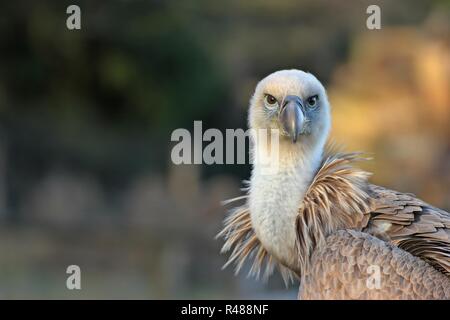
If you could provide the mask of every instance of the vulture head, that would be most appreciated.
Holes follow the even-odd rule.
[[[328,135],[331,121],[330,116],[330,108],[325,89],[316,77],[309,73],[299,70],[292,69],[279,71],[273,73],[261,80],[258,84],[250,103],[249,116],[249,126],[253,129],[265,129],[269,130],[278,129],[280,133],[280,144],[315,145],[323,145]]]

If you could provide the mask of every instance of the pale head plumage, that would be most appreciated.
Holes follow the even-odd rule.
[[[323,147],[326,141],[329,131],[331,122],[330,113],[330,108],[326,92],[323,86],[315,76],[309,73],[300,70],[292,69],[290,70],[283,70],[272,73],[259,82],[251,99],[249,111],[249,126],[253,129],[279,129],[281,134],[280,146],[290,148],[299,148],[309,146],[313,147],[317,145]],[[284,129],[280,119],[280,113],[286,101],[286,97],[299,97],[300,106],[304,119],[303,125],[298,142],[293,146],[292,139]],[[271,105],[266,100],[270,96],[276,99],[276,103]],[[308,103],[308,99],[314,98],[316,97],[316,103],[312,106]]]

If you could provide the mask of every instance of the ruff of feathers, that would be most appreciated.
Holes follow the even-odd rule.
[[[233,203],[240,200],[246,200],[245,204],[231,210],[225,220],[223,230],[216,236],[224,238],[225,242],[220,253],[232,252],[223,268],[235,263],[235,274],[241,270],[247,260],[251,261],[249,276],[260,278],[261,274],[265,280],[271,275],[277,266],[286,284],[293,281],[293,279],[307,273],[311,256],[314,249],[324,243],[327,235],[340,228],[347,227],[359,227],[366,224],[368,218],[365,214],[369,209],[370,198],[367,190],[369,173],[352,166],[354,162],[367,159],[362,157],[360,153],[328,153],[323,160],[299,207],[299,212],[296,224],[297,234],[296,248],[300,266],[300,270],[291,270],[277,261],[261,244],[253,229],[248,203],[248,188],[243,189],[247,194],[224,202],[226,204]]]

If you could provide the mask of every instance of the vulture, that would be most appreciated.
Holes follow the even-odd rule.
[[[267,278],[277,267],[287,285],[295,279],[300,281],[298,299],[450,299],[450,214],[423,201],[408,193],[399,192],[371,184],[369,180],[370,173],[358,168],[358,161],[369,160],[361,153],[345,153],[327,143],[331,120],[330,107],[325,88],[313,74],[294,69],[274,72],[259,82],[251,99],[248,116],[251,142],[250,154],[252,158],[276,159],[276,170],[268,172],[261,161],[253,161],[250,181],[245,182],[244,195],[224,202],[226,204],[239,202],[228,214],[224,221],[224,227],[216,237],[225,239],[221,253],[230,252],[225,267],[233,263],[237,274],[248,260],[249,275]],[[270,136],[277,139],[277,149],[271,141],[257,138],[262,129],[270,132]],[[274,151],[279,156],[272,158]],[[375,275],[378,282],[373,282]]]

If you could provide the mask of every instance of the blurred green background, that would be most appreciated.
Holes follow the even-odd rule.
[[[333,110],[333,139],[350,149],[374,153],[375,160],[365,166],[374,173],[373,182],[415,194],[434,205],[449,210],[450,160],[450,1],[300,1],[296,0],[262,1],[131,1],[3,1],[0,10],[0,298],[296,298],[296,286],[286,289],[277,275],[266,284],[242,276],[234,277],[232,269],[220,270],[227,257],[219,255],[220,242],[213,239],[225,214],[220,201],[239,194],[240,180],[248,178],[250,167],[246,165],[206,166],[173,166],[170,160],[170,133],[177,128],[193,129],[193,120],[203,120],[203,128],[245,128],[248,101],[258,80],[277,69],[298,68],[314,73],[327,86]],[[66,7],[71,4],[80,5],[82,14],[82,30],[70,32],[66,27]],[[72,264],[80,265],[82,274],[82,291],[66,290],[66,267]],[[366,7],[375,3],[381,7],[382,29],[371,31],[366,28]]]

